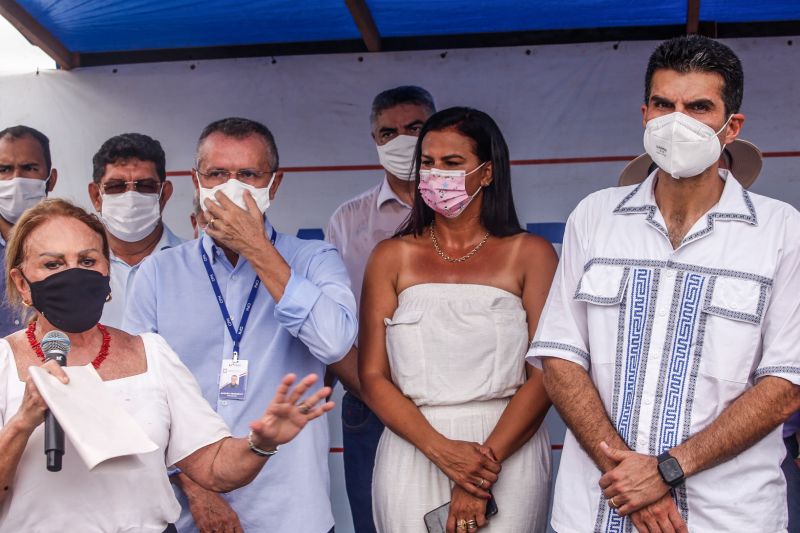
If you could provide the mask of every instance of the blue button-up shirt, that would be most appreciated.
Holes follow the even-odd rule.
[[[6,280],[5,276],[6,254],[6,241],[0,236],[0,337],[4,337],[23,328],[20,311],[11,307],[6,298]]]
[[[133,281],[139,267],[142,263],[141,261],[135,265],[129,265],[110,251],[110,283],[112,299],[104,305],[101,321],[104,325],[121,328],[126,304],[131,289],[133,285]],[[152,253],[156,253],[165,249],[177,246],[185,240],[177,236],[164,224],[161,238],[154,248]]]
[[[249,430],[248,424],[262,416],[283,375],[292,372],[300,376],[313,372],[322,377],[326,366],[341,359],[353,344],[357,331],[355,299],[350,289],[347,271],[334,247],[320,241],[306,241],[278,233],[274,246],[292,269],[291,276],[280,301],[275,303],[266,288],[260,288],[241,342],[240,357],[249,361],[246,400],[218,400],[221,361],[232,357],[233,342],[225,325],[200,254],[201,245],[208,255],[234,325],[238,327],[242,312],[256,275],[248,261],[242,256],[234,267],[208,236],[154,254],[142,263],[129,296],[123,327],[132,333],[153,331],[163,336],[197,378],[205,398],[227,422],[234,436],[245,436]],[[238,515],[246,532],[327,532],[333,525],[329,494],[328,450],[329,446],[328,423],[324,417],[312,422],[291,442],[282,447],[250,485],[224,495]],[[178,525],[181,532],[195,531],[185,498],[179,494],[183,509]],[[273,229],[267,221],[264,226],[268,236]]]

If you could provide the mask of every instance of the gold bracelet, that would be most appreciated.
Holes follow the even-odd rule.
[[[249,446],[250,451],[261,457],[268,457],[273,455],[277,453],[279,446],[276,446],[274,450],[264,450],[257,447],[255,445],[253,442],[253,430],[250,430],[247,439]]]

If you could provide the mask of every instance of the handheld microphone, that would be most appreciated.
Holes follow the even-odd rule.
[[[45,414],[45,453],[47,457],[47,471],[58,472],[62,467],[62,457],[64,453],[64,434],[63,430],[49,409]],[[46,361],[53,359],[61,366],[66,366],[67,358],[71,343],[66,334],[57,330],[46,333],[41,342],[41,347]]]

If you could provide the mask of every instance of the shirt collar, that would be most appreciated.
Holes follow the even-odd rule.
[[[182,243],[182,239],[177,236],[162,222],[163,231],[160,239],[154,248],[152,253],[176,246]],[[117,257],[110,248],[109,251],[111,261],[123,263],[125,262]],[[136,265],[128,265],[132,267]]]
[[[388,181],[388,178],[385,174],[381,183],[377,199],[377,204],[376,206],[378,210],[386,203],[390,201],[395,201],[406,208],[411,209],[411,207],[402,200],[400,198],[392,189]]]
[[[204,233],[200,239],[200,244],[210,259],[212,264],[216,263],[219,257],[224,257],[224,252],[214,241],[208,234]],[[264,218],[264,229],[267,236],[272,235],[273,227],[266,216]],[[240,260],[237,265],[242,262]]]
[[[740,184],[729,170],[719,169],[719,177],[726,183],[719,201],[706,215],[706,227],[695,232],[684,238],[682,244],[688,243],[713,231],[715,221],[740,221],[757,227],[758,221],[757,214],[749,194]],[[616,215],[646,214],[646,222],[668,237],[662,217],[656,205],[654,190],[656,171],[654,171],[619,203],[613,211]]]

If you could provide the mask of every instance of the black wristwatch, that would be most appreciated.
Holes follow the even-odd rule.
[[[664,482],[671,487],[674,488],[682,484],[685,479],[684,472],[676,458],[672,457],[669,453],[669,451],[666,451],[657,457],[658,463],[658,470]]]

